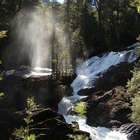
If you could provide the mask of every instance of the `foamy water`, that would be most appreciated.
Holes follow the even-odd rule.
[[[76,73],[77,73],[77,77],[76,78],[73,82],[71,86],[73,87],[74,93],[77,93],[80,89],[89,88],[93,86],[94,86],[94,82],[99,78],[102,77],[103,73],[107,71],[111,66],[114,66],[121,63],[122,62],[126,62],[131,63],[137,59],[137,58],[134,53],[134,50],[130,50],[128,51],[117,52],[113,52],[107,53],[105,54],[101,57],[96,56],[91,58],[86,61],[81,65],[78,67]]]
[[[79,126],[79,129],[90,133],[90,138],[91,136],[92,140],[127,140],[127,135],[118,131],[112,131],[109,129],[102,127],[92,127],[86,124],[86,119],[81,118],[77,116],[73,116],[68,114],[68,112],[72,110],[74,107],[76,102],[82,98],[84,98],[84,96],[81,96],[77,95],[77,92],[81,89],[93,87],[96,80],[97,79],[101,77],[103,73],[107,71],[111,66],[114,66],[121,63],[122,62],[126,62],[130,63],[134,62],[137,58],[134,53],[134,49],[132,50],[125,51],[119,52],[112,52],[104,54],[100,57],[96,56],[91,58],[86,61],[81,65],[78,67],[76,72],[77,76],[76,78],[71,85],[73,89],[73,96],[68,97],[64,97],[61,101],[58,106],[59,110],[58,112],[63,115],[67,123],[76,122],[78,122]]]

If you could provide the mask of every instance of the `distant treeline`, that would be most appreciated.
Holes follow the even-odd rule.
[[[0,30],[12,30],[10,26],[12,21],[14,17],[21,9],[26,8],[32,8],[30,7],[45,5],[46,8],[53,7],[55,10],[56,18],[58,17],[62,20],[57,22],[63,22],[65,32],[68,32],[67,40],[70,45],[71,54],[74,59],[84,57],[86,58],[100,53],[106,51],[122,49],[127,46],[135,42],[140,32],[140,27],[139,0],[94,0],[94,4],[92,0],[66,0],[62,5],[55,0],[50,1],[48,0],[44,3],[40,0],[0,0]],[[0,40],[0,51],[2,52],[5,47],[6,43],[10,43],[8,41],[4,41]]]

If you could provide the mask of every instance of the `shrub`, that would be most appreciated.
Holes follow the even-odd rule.
[[[0,38],[3,38],[7,36],[7,31],[0,31]]]
[[[18,140],[35,140],[35,136],[36,135],[32,134],[29,133],[30,129],[30,123],[34,120],[31,119],[32,111],[36,109],[37,109],[38,106],[35,104],[34,99],[32,96],[31,98],[27,98],[27,106],[26,111],[27,115],[25,119],[24,117],[25,124],[26,122],[26,127],[20,127],[19,129],[15,129],[14,134],[13,132],[13,136],[15,136],[15,139]]]
[[[127,90],[129,96],[131,100],[132,105],[131,107],[132,111],[131,118],[132,121],[138,124],[140,124],[140,70],[139,63],[138,61],[137,67],[135,67],[132,73],[133,73],[133,74],[132,78],[128,81],[127,86],[128,89]]]
[[[4,93],[0,93],[0,98],[1,100],[4,96]],[[3,80],[3,77],[0,76],[0,81]],[[1,66],[2,62],[0,59],[0,64]],[[1,33],[1,32],[0,31],[0,33]],[[0,36],[1,36],[1,35],[0,34]]]
[[[87,136],[83,135],[71,135],[70,138],[73,138],[75,140],[88,140],[89,138]]]
[[[138,124],[140,124],[140,96],[136,96],[136,97],[132,99],[132,105],[131,109],[132,107],[132,112],[131,119],[132,121]]]
[[[74,111],[78,113],[80,116],[84,116],[86,112],[86,103],[85,103],[81,101],[77,103],[74,109]]]
[[[130,96],[130,97],[134,97],[138,95],[140,95],[140,69],[139,68],[135,68],[133,72],[132,71],[133,75],[131,79],[131,81],[130,79],[127,83],[127,89],[128,87],[127,91]]]
[[[4,96],[4,93],[0,93],[0,98],[1,100]]]
[[[31,98],[27,98],[27,102],[26,113],[28,114],[37,109],[38,107],[38,106],[35,102],[35,101],[34,97],[29,97]]]

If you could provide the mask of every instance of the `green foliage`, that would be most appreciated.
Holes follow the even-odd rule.
[[[31,114],[30,113],[38,108],[38,106],[35,102],[35,101],[34,97],[29,97],[31,98],[27,98],[27,106],[26,110],[27,114]]]
[[[50,12],[53,6],[55,12],[54,16],[55,20],[54,26],[58,32],[59,36],[64,36],[66,42],[61,43],[65,41],[60,41],[59,37],[52,39],[54,51],[54,57],[52,63],[55,63],[54,69],[62,70],[61,65],[63,62],[67,65],[72,64],[73,68],[76,66],[76,60],[83,57],[86,58],[93,55],[96,55],[104,51],[112,50],[116,49],[121,48],[135,42],[137,37],[140,32],[140,28],[139,25],[140,21],[139,10],[139,0],[95,0],[95,7],[91,6],[92,0],[67,0],[62,4],[58,4],[56,0],[52,1],[48,1],[47,3],[43,3],[42,0],[26,0],[24,1],[20,0],[16,0],[9,2],[8,0],[4,0],[0,2],[1,9],[0,7],[0,25],[2,25],[1,29],[5,30],[0,33],[2,37],[6,36],[5,28],[2,28],[4,24],[10,24],[11,15],[19,15],[15,12],[18,12],[22,8],[36,8],[40,12],[46,14],[47,12],[51,16]],[[64,51],[60,50],[62,45],[63,44],[67,44],[62,47]],[[58,48],[57,47],[57,43],[61,46]],[[59,48],[59,55],[57,50]],[[67,45],[69,47],[63,47]],[[70,64],[68,63],[70,58]],[[70,55],[68,54],[70,50]],[[68,66],[66,67],[72,67]]]
[[[140,0],[134,0],[132,1],[131,1],[130,5],[134,7],[138,7],[137,8],[138,13],[140,13]]]
[[[135,53],[137,57],[140,57],[140,45],[138,45],[135,49]],[[136,39],[140,44],[140,33]]]
[[[0,77],[0,81],[3,80],[3,77]]]
[[[18,129],[15,129],[14,133],[13,131],[13,136],[15,136],[16,140],[35,140],[35,135],[34,134],[30,134],[30,123],[34,121],[31,119],[32,114],[32,110],[33,112],[36,108],[37,109],[38,106],[35,104],[34,99],[33,97],[30,98],[28,98],[27,101],[27,106],[26,111],[27,115],[24,119],[25,123],[26,123],[26,127],[22,127]]]
[[[133,77],[131,78],[132,79],[127,82],[127,87],[128,89],[127,90],[128,94],[132,97],[134,97],[138,95],[140,95],[140,70],[137,68],[135,68],[133,72],[131,73],[133,73]]]
[[[76,135],[75,138],[77,140],[88,140],[88,138],[86,136],[82,135]]]
[[[0,39],[6,37],[7,35],[7,31],[0,31]]]
[[[84,116],[86,112],[86,103],[85,103],[81,101],[77,103],[74,109],[76,113],[77,112],[80,116]]]
[[[13,136],[15,136],[17,140],[20,139],[24,139],[25,135],[25,128],[21,127],[20,129],[15,129],[14,133],[13,131]]]
[[[13,134],[16,138],[16,140],[35,140],[35,135],[33,134],[29,134],[29,128],[26,127],[26,128],[21,127],[20,129],[16,129]]]
[[[0,93],[0,98],[1,100],[4,96],[4,93]],[[3,77],[0,76],[0,81],[3,80]],[[1,66],[2,62],[0,59],[0,64]]]
[[[4,97],[4,93],[0,93],[0,100]]]
[[[131,120],[136,123],[140,124],[140,71],[139,64],[137,68],[136,66],[135,68],[132,73],[133,73],[133,74],[132,78],[128,81],[127,86],[128,90],[127,88],[127,91],[132,103],[132,105],[131,110],[132,108]]]
[[[75,140],[88,140],[88,137],[84,135],[71,135],[69,136]]]
[[[132,111],[131,120],[136,123],[139,124],[140,124],[140,95],[137,95],[136,97],[132,99]]]

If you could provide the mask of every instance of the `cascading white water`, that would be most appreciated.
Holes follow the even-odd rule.
[[[93,86],[94,86],[94,81],[100,77],[102,77],[102,74],[108,70],[111,66],[114,66],[121,63],[122,62],[126,62],[130,63],[136,60],[137,59],[134,53],[134,50],[128,50],[130,51],[115,52],[111,52],[107,54],[105,54],[101,57],[98,57],[96,56],[89,59],[80,66],[78,67],[76,72],[77,76],[77,78],[73,81],[72,85],[74,92],[75,93],[76,93],[81,89],[85,88],[89,88]]]
[[[64,117],[67,123],[76,122],[74,121],[78,122],[79,126],[79,129],[87,132],[90,133],[90,136],[92,140],[127,140],[127,136],[123,133],[121,133],[117,131],[112,131],[109,129],[102,127],[96,127],[98,128],[92,127],[86,124],[86,119],[83,119],[79,117],[75,116],[67,115],[68,116],[64,115]]]
[[[77,101],[85,97],[77,95],[77,92],[81,89],[93,87],[94,85],[95,80],[102,76],[102,74],[108,70],[111,66],[114,66],[121,63],[122,62],[126,62],[130,63],[135,61],[137,59],[134,53],[134,49],[131,50],[119,52],[112,52],[104,54],[102,57],[98,57],[96,56],[89,59],[77,68],[76,75],[77,73],[77,78],[75,79],[71,85],[73,89],[73,96],[68,97],[64,97],[61,101],[58,106],[59,110],[58,112],[63,115],[67,123],[70,123],[74,121],[78,122],[80,130],[82,130],[90,133],[90,138],[91,136],[92,140],[127,140],[127,135],[123,133],[121,133],[117,131],[112,131],[106,128],[100,127],[94,128],[96,127],[92,127],[86,124],[86,119],[83,119],[77,116],[68,115],[68,113],[74,106]]]
[[[71,96],[71,98],[64,97],[60,103],[59,104],[59,110],[58,112],[63,115],[67,123],[78,122],[79,128],[80,130],[90,133],[90,136],[92,140],[127,140],[127,135],[114,130],[115,131],[112,131],[109,129],[102,127],[92,127],[86,124],[86,119],[78,117],[79,116],[75,116],[69,115],[67,114],[69,110],[71,110],[74,106],[74,104],[78,98],[77,97],[75,101],[74,101],[71,99],[77,96]]]

